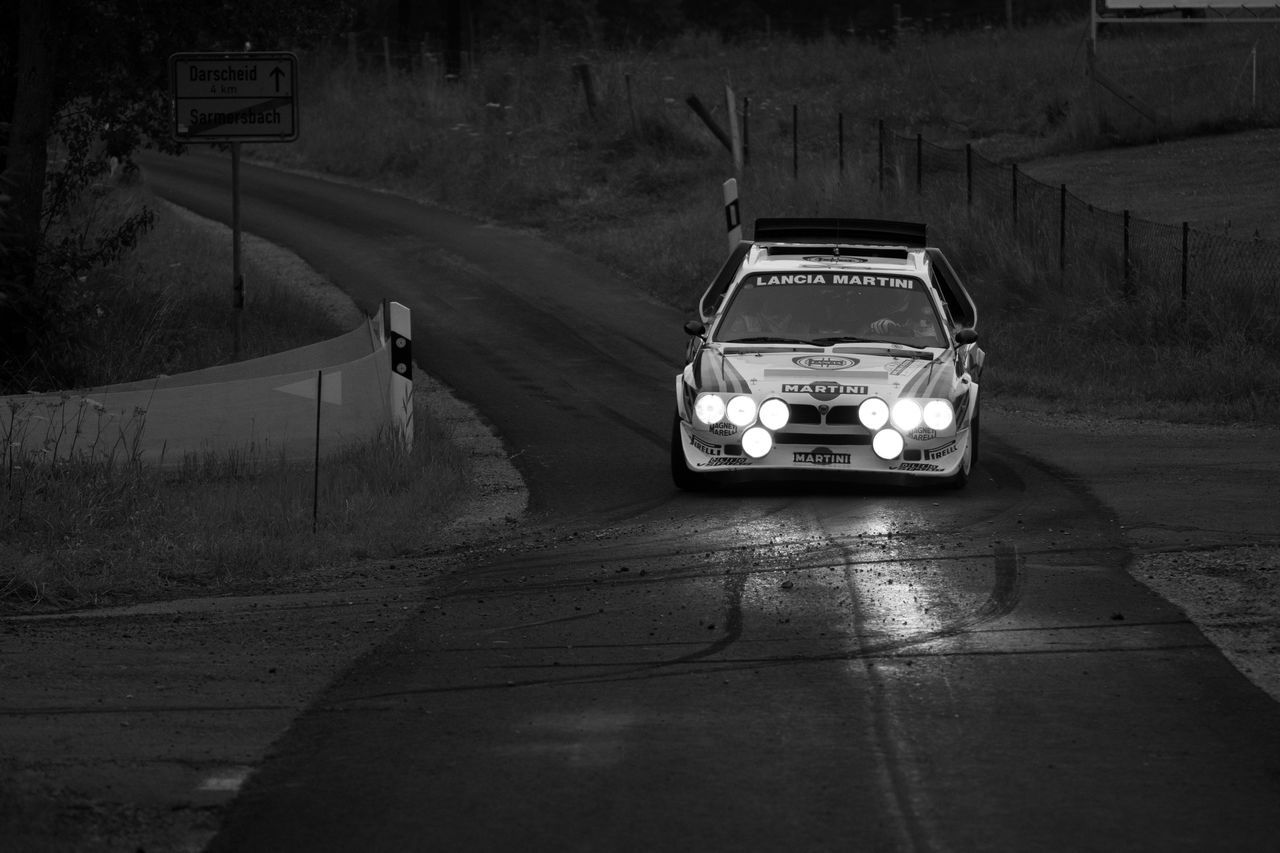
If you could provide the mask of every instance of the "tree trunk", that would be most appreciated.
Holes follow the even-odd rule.
[[[19,18],[17,75],[7,157],[2,183],[11,198],[8,211],[24,240],[39,241],[47,159],[47,148],[52,119],[56,43],[55,22],[60,16],[61,3],[48,0],[21,0]]]

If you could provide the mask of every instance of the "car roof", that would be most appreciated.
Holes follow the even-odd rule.
[[[925,224],[893,220],[834,218],[762,218],[756,220],[753,240],[740,242],[734,247],[698,303],[701,316],[708,321],[730,288],[736,286],[747,273],[776,270],[795,270],[807,265],[828,268],[916,275],[946,303],[955,321],[966,326],[976,326],[977,310],[950,263],[938,248],[929,245]]]
[[[918,275],[927,280],[929,259],[923,250],[905,250],[880,247],[838,246],[798,246],[794,244],[754,244],[741,264],[736,280],[752,272],[793,270],[818,267],[829,269]]]

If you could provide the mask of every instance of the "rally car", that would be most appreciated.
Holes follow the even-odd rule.
[[[953,268],[939,249],[929,245],[924,224],[883,220],[810,218],[756,220],[752,241],[739,242],[699,302],[699,317],[684,326],[690,336],[685,366],[675,379],[676,410],[671,438],[671,471],[677,486],[691,491],[721,483],[758,480],[821,479],[965,486],[977,460],[979,439],[979,384],[985,355],[977,344],[977,309]]]

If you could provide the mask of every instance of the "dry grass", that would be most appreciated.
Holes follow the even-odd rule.
[[[312,466],[238,454],[187,458],[180,469],[160,472],[137,463],[127,448],[106,458],[88,454],[57,463],[34,454],[17,460],[6,456],[0,475],[0,609],[90,606],[227,590],[354,560],[401,555],[424,549],[466,487],[467,461],[432,419],[421,383],[416,394],[416,444],[408,459],[394,442],[378,439],[322,459],[317,493]],[[199,368],[231,360],[230,242],[180,216],[162,213],[157,227],[129,257],[80,281],[77,295],[83,304],[77,348],[61,356],[77,366],[84,384],[110,383]],[[246,253],[244,271],[249,282],[241,354],[246,359],[319,341],[345,332],[323,305],[272,280],[272,269],[255,267],[252,253]],[[121,189],[122,205],[138,203],[139,189]]]
[[[984,346],[992,355],[988,392],[1042,399],[1046,405],[1201,420],[1237,420],[1280,416],[1279,310],[1267,294],[1234,293],[1188,314],[1175,302],[1147,296],[1121,301],[1116,262],[1085,255],[1075,261],[1071,288],[1059,281],[1053,245],[1038,246],[963,208],[963,199],[878,191],[875,170],[875,121],[948,145],[970,141],[988,156],[1029,156],[1280,122],[1280,67],[1266,59],[1280,40],[1277,27],[1119,27],[1099,43],[1099,66],[1162,114],[1158,125],[1090,89],[1084,76],[1088,23],[1082,19],[1015,31],[993,30],[936,37],[909,35],[890,49],[832,38],[806,43],[778,39],[731,45],[712,37],[691,35],[662,53],[584,51],[592,66],[599,104],[589,112],[565,57],[489,53],[472,78],[450,85],[405,74],[394,81],[331,68],[322,56],[307,72],[318,94],[308,103],[310,129],[288,156],[317,170],[345,173],[504,221],[542,228],[574,249],[603,261],[673,305],[688,308],[718,266],[724,250],[719,184],[734,172],[725,151],[684,102],[693,93],[724,123],[726,81],[748,105],[748,166],[740,177],[743,222],[776,215],[898,216],[925,220],[965,273],[983,311]],[[1244,79],[1255,45],[1259,47],[1258,99]],[[356,147],[343,142],[344,127],[379,127]],[[844,123],[844,170],[838,166],[838,117]],[[1241,355],[1258,359],[1247,374],[1239,370]]]

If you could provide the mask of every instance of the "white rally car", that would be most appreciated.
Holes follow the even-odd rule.
[[[700,319],[685,323],[690,338],[685,367],[676,378],[676,408],[671,445],[672,475],[677,486],[694,491],[717,483],[777,479],[828,479],[965,486],[977,459],[979,435],[979,383],[985,353],[977,346],[976,307],[941,250],[927,245],[925,225],[884,220],[820,219],[757,219],[753,240],[739,243],[699,302]]]

